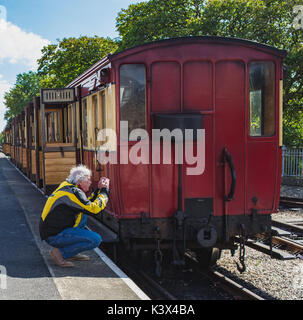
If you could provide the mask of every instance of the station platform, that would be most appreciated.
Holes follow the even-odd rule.
[[[46,198],[30,181],[17,170],[4,154],[0,152],[0,300],[149,300],[148,296],[138,288],[134,282],[130,279],[99,249],[84,252],[90,256],[90,261],[74,261],[75,268],[62,268],[55,265],[49,255],[51,248],[48,244],[41,240],[39,234],[39,221]]]

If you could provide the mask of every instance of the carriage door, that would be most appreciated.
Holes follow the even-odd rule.
[[[142,212],[149,213],[149,152],[147,152],[149,145],[149,141],[145,129],[147,128],[146,117],[146,68],[144,64],[124,64],[119,67],[120,83],[120,163],[119,167],[121,192],[120,193],[120,201],[123,213],[130,217],[141,217]]]
[[[278,140],[276,134],[276,127],[275,123],[276,119],[275,105],[275,64],[270,61],[257,61],[248,64],[249,74],[249,119],[248,132],[247,155],[247,208],[250,213],[254,208],[260,213],[267,213],[272,211],[274,206],[277,170],[279,153]]]
[[[215,79],[215,131],[215,135],[214,139],[216,160],[215,165],[215,186],[214,215],[219,215],[228,214],[237,215],[244,214],[245,208],[245,109],[245,66],[243,62],[239,61],[221,61],[216,64]]]

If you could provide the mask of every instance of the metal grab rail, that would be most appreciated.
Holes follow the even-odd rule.
[[[232,180],[231,185],[230,191],[228,195],[226,196],[225,197],[225,201],[231,201],[233,198],[235,190],[236,184],[236,174],[231,154],[228,152],[227,148],[224,148],[224,160],[228,163],[231,173]]]

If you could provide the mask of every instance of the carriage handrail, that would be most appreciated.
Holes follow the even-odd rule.
[[[234,192],[235,192],[236,182],[236,174],[231,154],[228,151],[226,147],[224,150],[224,155],[225,159],[227,162],[229,166],[231,173],[232,181],[230,191],[228,195],[226,196],[225,197],[225,201],[229,201],[233,200]]]

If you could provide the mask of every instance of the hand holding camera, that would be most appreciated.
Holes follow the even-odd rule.
[[[109,179],[105,177],[101,177],[98,183],[98,188],[100,189],[105,188],[109,189],[110,180]]]

